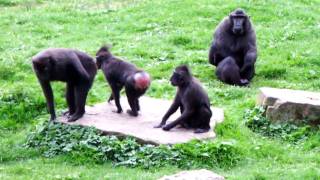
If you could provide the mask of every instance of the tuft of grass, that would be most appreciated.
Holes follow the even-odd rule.
[[[17,1],[7,0],[0,0],[0,5],[3,6],[14,6],[18,4],[18,2]]]
[[[262,69],[257,73],[258,75],[268,79],[272,79],[285,78],[287,75],[287,69],[284,67],[266,67]]]
[[[19,5],[23,6],[27,8],[29,8],[34,4],[42,3],[44,1],[42,0],[0,0],[0,8],[1,6],[6,7],[19,6]]]
[[[175,36],[177,37],[173,37],[172,40],[171,40],[174,45],[178,46],[182,45],[180,46],[186,46],[192,42],[192,41],[189,37],[183,36]]]

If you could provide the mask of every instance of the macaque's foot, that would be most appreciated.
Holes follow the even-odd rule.
[[[167,125],[165,126],[164,126],[161,128],[165,131],[169,131],[171,128],[171,127]]]
[[[210,129],[205,128],[207,129],[198,128],[193,132],[197,134],[200,133],[205,133],[209,131]]]
[[[241,84],[246,86],[249,85],[250,81],[249,83],[249,80],[245,79],[240,79]]]
[[[81,118],[84,114],[85,113],[79,113],[77,114],[73,114],[69,119],[68,117],[68,122],[73,122]]]
[[[63,113],[62,115],[64,116],[67,116],[68,118],[74,114],[75,112],[69,110],[64,112]]]
[[[111,112],[118,113],[119,113],[119,114],[123,112],[123,110],[121,109],[117,109],[119,110],[114,110]]]
[[[134,117],[138,116],[138,113],[131,110],[127,110],[127,112],[130,116],[134,116]]]

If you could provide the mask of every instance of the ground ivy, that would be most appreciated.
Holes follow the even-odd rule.
[[[181,167],[189,167],[193,166],[206,167],[212,167],[216,166],[224,168],[228,168],[234,166],[241,160],[242,154],[236,145],[236,141],[219,141],[215,142],[209,141],[202,142],[194,141],[190,143],[171,146],[164,146],[166,145],[157,146],[149,144],[144,145],[138,143],[134,138],[128,137],[121,140],[115,136],[103,136],[101,132],[94,128],[90,127],[83,127],[76,125],[67,125],[59,123],[44,123],[28,136],[25,146],[27,148],[37,148],[42,152],[45,157],[53,157],[58,155],[65,154],[73,157],[74,161],[80,163],[92,162],[99,163],[110,161],[117,165],[122,165],[134,167],[140,166],[145,168],[156,167],[167,165],[175,165]]]

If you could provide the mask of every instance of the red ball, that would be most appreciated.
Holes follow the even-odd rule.
[[[148,73],[144,72],[139,72],[134,75],[135,84],[136,88],[141,89],[145,89],[149,87],[150,83],[150,77]]]

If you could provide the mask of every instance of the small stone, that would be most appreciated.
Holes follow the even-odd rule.
[[[266,107],[266,117],[272,121],[293,121],[299,123],[301,123],[303,119],[311,124],[320,124],[320,93],[305,91],[285,89],[281,89],[262,87],[264,88],[260,88],[260,93],[258,97],[257,104]]]
[[[68,122],[64,116],[58,118],[58,121],[69,124],[76,124],[84,126],[92,126],[100,130],[105,134],[110,135],[135,137],[139,142],[153,144],[157,145],[162,144],[170,144],[185,143],[194,139],[214,139],[215,137],[214,128],[216,123],[222,122],[224,118],[224,114],[222,109],[210,107],[213,113],[211,120],[211,128],[210,132],[197,134],[193,133],[194,130],[189,130],[182,128],[174,128],[169,131],[164,131],[160,128],[155,128],[153,127],[159,124],[163,116],[170,106],[173,101],[152,98],[148,97],[141,97],[140,100],[141,111],[137,117],[133,117],[125,113],[127,109],[130,109],[126,97],[121,97],[121,104],[124,111],[123,113],[119,114],[111,111],[117,110],[113,100],[110,104],[106,102],[97,104],[91,107],[87,105],[85,115],[80,119],[72,123]],[[168,121],[168,123],[181,115],[179,110],[172,115]]]
[[[165,176],[159,179],[160,180],[222,180],[226,179],[222,176],[205,169],[200,169],[202,170],[194,170],[186,171],[182,171],[176,174],[168,176]]]

